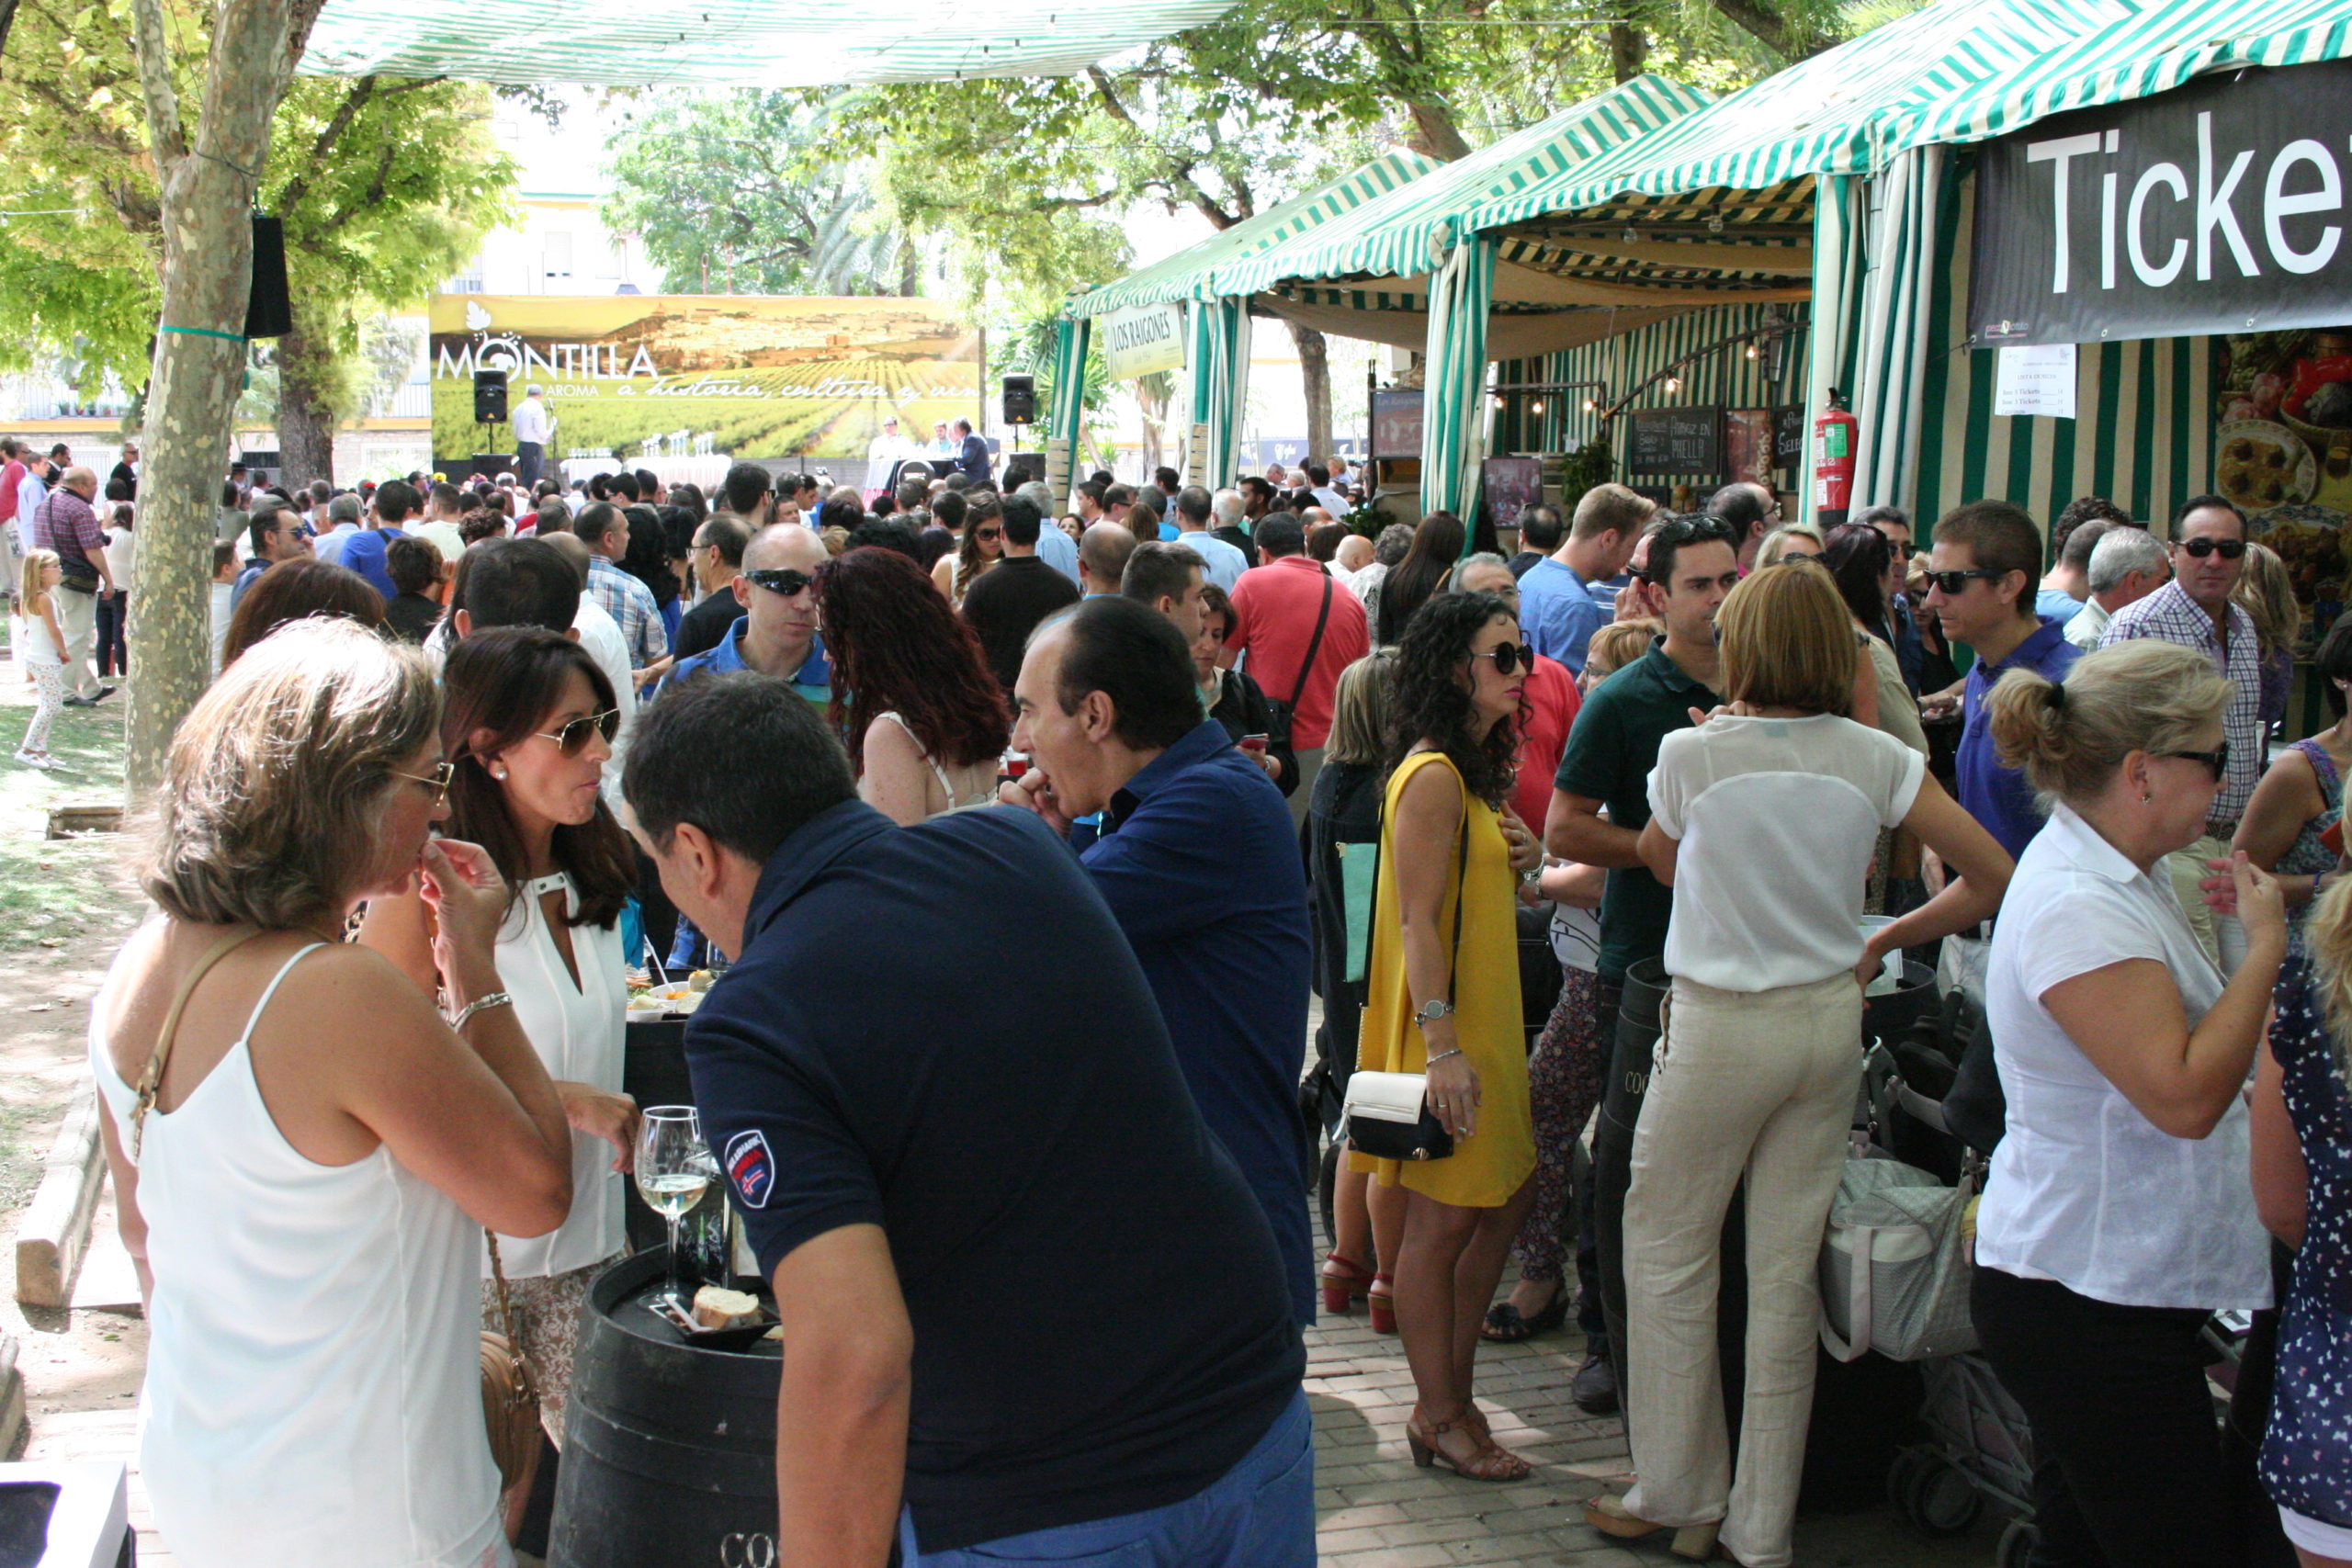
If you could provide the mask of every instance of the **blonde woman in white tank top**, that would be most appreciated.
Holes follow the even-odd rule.
[[[289,626],[250,650],[200,699],[174,740],[145,886],[162,908],[126,942],[92,1009],[91,1057],[124,1238],[138,1267],[151,1325],[141,1457],[158,1529],[179,1562],[200,1568],[493,1568],[510,1562],[480,1399],[476,1273],[481,1227],[534,1235],[558,1225],[571,1203],[571,1143],[553,1088],[498,992],[493,950],[506,891],[478,847],[428,837],[444,811],[436,691],[420,660],[339,620]],[[336,940],[357,902],[400,891],[422,874],[438,908],[458,1029],[380,956]]]

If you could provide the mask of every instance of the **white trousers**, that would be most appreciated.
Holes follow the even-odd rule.
[[[1625,1504],[1639,1517],[1675,1527],[1722,1520],[1721,1542],[1749,1568],[1787,1565],[1814,1390],[1819,1312],[1817,1269],[1829,1205],[1841,1178],[1860,1076],[1861,988],[1844,972],[1818,983],[1737,994],[1676,978],[1636,1129],[1623,1222],[1629,1348],[1628,1423],[1637,1483]],[[1720,1234],[1734,1190],[1745,1177],[1748,1306],[1742,1429],[1735,1480],[1716,1348]]]

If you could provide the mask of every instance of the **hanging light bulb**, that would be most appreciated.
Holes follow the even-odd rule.
[[[1668,376],[1664,382],[1665,390],[1670,393],[1679,393],[1682,389],[1682,379],[1678,376]]]
[[[1538,398],[1532,400],[1531,404],[1531,411],[1533,414],[1540,415],[1544,412],[1544,404],[1542,399]]]
[[[1756,343],[1752,341],[1747,344],[1745,352],[1745,357],[1751,362],[1758,357],[1758,348]]]
[[[1630,244],[1638,243],[1640,237],[1638,230],[1630,225],[1623,232],[1622,238],[1625,243]]]
[[[1709,232],[1718,234],[1724,232],[1725,225],[1720,213],[1712,213],[1706,220],[1706,227]]]
[[[1596,400],[1591,397],[1587,397],[1582,401],[1582,410],[1588,413],[1596,412],[1598,405]]]

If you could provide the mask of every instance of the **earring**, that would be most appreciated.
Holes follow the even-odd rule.
[[[502,766],[493,766],[491,771],[492,776],[495,781],[503,782],[508,777],[506,769]],[[2143,800],[2147,797],[2143,796]]]
[[[2143,805],[2152,803],[2153,797],[2152,793],[2143,793],[2141,797],[2141,801]]]

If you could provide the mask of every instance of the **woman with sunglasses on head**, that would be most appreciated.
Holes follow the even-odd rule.
[[[514,1002],[514,1017],[554,1083],[571,1132],[572,1207],[560,1228],[537,1240],[501,1236],[501,1257],[525,1351],[537,1374],[545,1428],[560,1446],[571,1376],[574,1318],[590,1280],[625,1249],[621,1172],[630,1168],[638,1110],[620,1089],[627,991],[618,916],[636,882],[630,843],[600,795],[601,771],[618,723],[614,691],[590,655],[569,637],[537,627],[501,627],[459,639],[445,663],[441,739],[452,762],[448,832],[481,847],[509,892],[494,950],[498,979]],[[451,987],[437,963],[434,910],[414,893],[372,902],[358,939],[400,964],[427,995]],[[484,1255],[485,1313],[493,1314]]]
[[[1824,570],[1794,561],[1759,570],[1733,588],[1717,613],[1724,707],[1663,739],[1646,788],[1653,814],[1637,844],[1645,867],[1673,893],[1663,961],[1673,984],[1635,1135],[1623,1224],[1630,1373],[1624,1393],[1636,1485],[1588,1505],[1589,1523],[1626,1540],[1672,1529],[1677,1554],[1704,1558],[1720,1545],[1747,1568],[1789,1564],[1821,1318],[1816,1270],[1830,1203],[1839,1183],[1860,1073],[1863,989],[1887,953],[1973,926],[1997,909],[2012,864],[1998,844],[1935,783],[1918,751],[1849,717],[1859,653],[1849,615]],[[1748,1311],[1741,1439],[1736,1464],[1728,1443],[1717,1351],[1716,1263],[1724,1213],[1745,1178]],[[1944,857],[1956,875],[1932,901],[1864,939],[1859,922],[1878,829],[1905,825]]]
[[[2267,1307],[2272,1296],[2268,1248],[2249,1182],[2249,1116],[2242,1097],[2288,943],[2279,884],[2239,852],[2223,863],[2208,898],[2243,927],[2247,955],[2228,976],[2215,966],[2185,917],[2165,860],[2202,836],[2229,763],[2223,720],[2233,690],[2203,651],[2145,638],[2086,655],[2058,685],[2025,671],[2006,674],[1989,699],[1995,745],[2049,805],[2049,820],[2023,852],[1993,938],[1986,983],[1986,1025],[2007,1100],[2007,1133],[1994,1155],[1979,1212],[1972,1304],[1983,1351],[2033,1427],[2038,1562],[2209,1568],[2251,1562],[2232,1529],[2238,1489],[2225,1472],[2199,1335],[2213,1311]]]
[[[933,584],[958,609],[973,582],[1004,558],[1003,525],[1001,512],[984,507],[960,496],[966,519],[956,550],[940,558],[932,570]]]
[[[421,657],[343,621],[289,626],[248,651],[204,693],[174,734],[141,876],[158,910],[125,942],[91,1009],[90,1057],[124,1242],[138,1269],[151,1332],[141,1406],[141,1465],[157,1522],[189,1568],[269,1568],[331,1562],[357,1568],[479,1568],[508,1562],[480,1391],[479,1226],[526,1235],[554,1229],[573,1201],[570,1141],[554,1088],[520,1029],[492,956],[506,893],[481,848],[433,833],[447,812],[438,693]],[[438,953],[449,979],[441,1008],[377,954],[341,941],[358,903],[418,894],[438,912]]]
[[[1012,722],[1001,688],[984,662],[978,636],[938,597],[913,559],[890,548],[868,547],[849,550],[817,569],[814,586],[833,671],[828,716],[846,743],[861,797],[903,826],[995,802],[1000,762]]]
[[[1350,1168],[1375,1178],[1371,1213],[1385,1232],[1402,1201],[1401,1241],[1377,1284],[1393,1284],[1394,1311],[1418,1394],[1406,1433],[1417,1466],[1440,1461],[1466,1479],[1508,1483],[1529,1475],[1529,1463],[1496,1444],[1473,1401],[1472,1375],[1482,1324],[1532,1197],[1535,1161],[1517,955],[1516,886],[1542,867],[1542,847],[1508,805],[1519,748],[1516,715],[1532,655],[1505,601],[1489,593],[1453,593],[1429,599],[1406,625],[1394,663],[1388,766],[1358,1070],[1426,1074],[1425,1106],[1455,1142],[1451,1156],[1422,1161],[1381,1160],[1351,1152]]]

